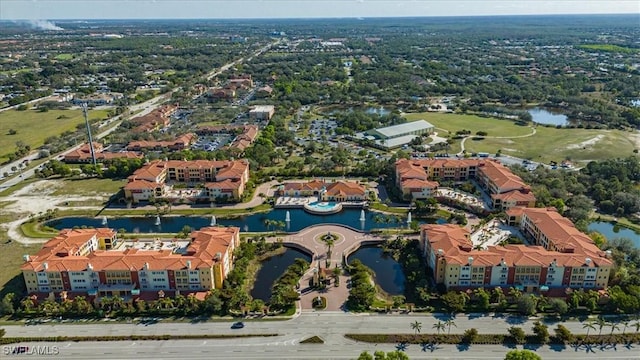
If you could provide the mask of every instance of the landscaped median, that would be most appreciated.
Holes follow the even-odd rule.
[[[69,336],[47,337],[0,337],[0,344],[6,344],[30,342],[62,342],[113,341],[151,341],[155,340],[159,341],[174,340],[188,340],[211,339],[230,339],[239,338],[262,337],[274,337],[280,335],[275,333],[267,334],[212,334],[190,335],[135,335],[113,336]]]
[[[439,334],[345,334],[346,338],[357,341],[371,343],[396,343],[419,344],[431,343],[444,344],[464,344],[495,345],[499,344],[510,345],[522,344],[539,345],[549,344],[560,345],[631,344],[640,344],[640,333],[630,334],[598,335],[572,335],[570,339],[564,341],[557,336],[550,336],[546,342],[536,335],[526,335],[524,339],[517,341],[513,336],[504,334],[468,334]]]

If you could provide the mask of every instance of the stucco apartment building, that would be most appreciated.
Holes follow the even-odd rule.
[[[112,152],[104,151],[103,145],[94,141],[93,144],[96,162],[99,163],[115,159],[140,159],[144,156],[141,153],[132,151]],[[78,148],[64,155],[64,163],[73,163],[77,164],[81,163],[88,164],[92,163],[91,149],[88,143],[82,145]]]
[[[138,141],[133,141],[128,144],[126,148],[130,151],[143,151],[147,150],[162,151],[162,150],[177,151],[187,149],[196,138],[195,134],[191,133],[187,133],[180,136],[174,140],[160,141],[148,141],[144,140]]]
[[[322,180],[313,180],[306,182],[291,182],[283,184],[277,191],[279,196],[299,197],[310,196],[316,196],[321,201],[334,201],[338,202],[353,201],[367,201],[369,193],[366,187],[358,183],[350,181],[344,181],[326,182]]]
[[[527,208],[510,209],[513,224],[518,224],[535,245],[518,245],[490,246],[482,250],[474,249],[468,230],[455,225],[422,225],[421,230],[421,248],[429,266],[433,269],[436,283],[444,285],[447,289],[460,290],[481,287],[514,287],[527,292],[549,291],[549,295],[563,295],[565,288],[603,289],[607,287],[613,263],[610,254],[599,249],[588,236],[576,229],[570,221],[551,209]]]
[[[169,161],[158,161],[152,162],[137,170],[128,178],[128,182],[124,187],[125,199],[137,203],[141,201],[148,201],[151,197],[160,198],[166,197],[165,183],[170,182],[187,183],[189,185],[204,184],[204,197],[210,201],[220,198],[239,200],[242,195],[249,179],[249,163],[245,160],[225,161],[207,160],[201,160],[185,161],[171,160]]]
[[[463,181],[474,179],[490,194],[494,209],[505,210],[516,206],[535,207],[535,197],[530,188],[522,179],[498,162],[493,160],[467,159],[401,159],[396,162],[396,183],[406,198],[417,199],[425,199],[433,196],[439,185],[438,181]]]
[[[177,104],[170,104],[161,106],[146,115],[135,117],[129,120],[133,126],[130,132],[137,133],[150,132],[168,126],[170,123],[170,116],[174,114],[178,109],[179,105]]]
[[[223,281],[233,266],[233,250],[239,246],[239,227],[207,227],[191,233],[188,240],[158,249],[149,249],[137,247],[120,241],[115,230],[107,228],[62,230],[59,235],[49,240],[35,256],[25,255],[25,262],[21,268],[27,291],[31,294],[43,293],[68,292],[94,297],[111,296],[120,296],[126,299],[146,292],[171,291],[206,291],[216,288],[221,288]]]

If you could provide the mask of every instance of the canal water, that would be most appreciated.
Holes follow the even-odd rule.
[[[375,281],[384,291],[390,295],[400,295],[404,294],[405,278],[401,265],[390,256],[385,255],[382,248],[377,246],[363,246],[348,257],[349,262],[358,259],[375,273]]]
[[[267,303],[268,303],[271,297],[271,291],[274,283],[295,260],[299,258],[311,262],[311,256],[296,249],[287,248],[285,252],[271,257],[262,262],[261,267],[257,274],[253,289],[251,290],[250,295],[255,299],[260,299]]]
[[[224,218],[216,215],[215,224],[223,226],[237,226],[244,232],[261,232],[274,230],[274,226],[267,226],[265,220],[283,221],[286,226],[280,230],[295,232],[310,226],[320,224],[339,224],[349,226],[355,229],[367,231],[377,228],[394,228],[406,226],[406,219],[365,210],[365,222],[360,221],[361,210],[347,208],[336,214],[328,215],[318,215],[310,214],[301,209],[275,209],[267,213],[261,213],[231,218]],[[193,217],[189,216],[171,216],[161,217],[158,225],[156,216],[149,217],[128,217],[108,218],[105,225],[102,218],[82,217],[69,217],[57,219],[44,223],[49,227],[60,229],[79,227],[106,227],[125,230],[129,233],[178,233],[186,226],[196,229],[212,225],[212,216]],[[290,223],[285,222],[287,210],[290,214]]]

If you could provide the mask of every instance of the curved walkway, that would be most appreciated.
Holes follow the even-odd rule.
[[[297,233],[281,237],[284,243],[292,243],[307,250],[312,253],[312,259],[309,271],[300,278],[300,289],[307,288],[314,276],[315,271],[319,268],[327,269],[330,279],[334,268],[341,268],[343,253],[358,248],[363,241],[383,241],[383,237],[362,232],[339,225],[317,225],[303,229]],[[326,311],[337,311],[344,310],[344,305],[348,296],[347,280],[349,276],[343,273],[340,277],[339,286],[335,287],[333,282],[322,291],[313,290],[302,294],[299,303],[302,311],[313,311],[312,300],[318,296],[324,296],[327,300],[327,306]],[[320,238],[329,232],[338,236],[332,248],[331,257],[327,259],[327,245]],[[274,242],[279,238],[272,237],[267,240]]]
[[[516,136],[485,136],[482,138],[499,139],[514,139],[530,137],[536,134],[537,132],[536,128],[531,126],[532,132],[528,134]],[[461,145],[460,143],[461,148],[460,152],[457,154],[459,155],[463,154],[465,151],[465,144],[466,140],[473,137],[474,136],[465,136],[461,141]]]

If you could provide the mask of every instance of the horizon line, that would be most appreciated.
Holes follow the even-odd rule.
[[[199,18],[195,17],[191,18],[187,17],[183,18],[158,17],[150,18],[24,18],[6,19],[0,18],[0,21],[8,21],[12,22],[23,21],[27,22],[32,21],[111,21],[115,20],[122,21],[131,20],[135,21],[148,20],[305,20],[312,19],[316,20],[329,19],[340,19],[361,20],[376,19],[439,18],[475,18],[498,17],[543,17],[566,16],[635,16],[640,17],[640,13],[628,12],[630,13],[567,13],[545,14],[493,14],[471,15],[432,15],[410,16],[397,15],[397,16],[321,16],[297,17],[236,17],[214,18]]]

